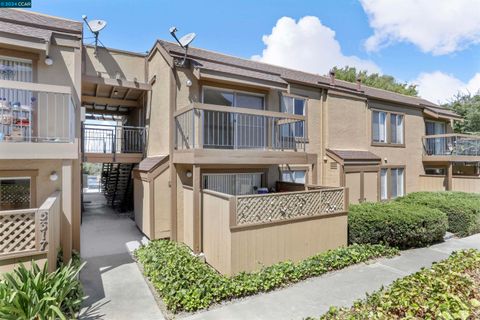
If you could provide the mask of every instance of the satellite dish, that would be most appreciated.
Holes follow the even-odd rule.
[[[195,39],[196,35],[195,33],[190,33],[186,35],[185,35],[179,39],[179,42],[181,46],[185,48],[186,47]]]
[[[104,29],[107,25],[107,22],[104,20],[100,20],[94,19],[96,20],[92,20],[87,23],[92,33],[97,33]]]

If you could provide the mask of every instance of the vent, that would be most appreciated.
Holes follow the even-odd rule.
[[[335,162],[330,162],[330,169],[335,170],[338,168],[338,164]]]

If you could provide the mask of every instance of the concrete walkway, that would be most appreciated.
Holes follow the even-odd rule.
[[[84,302],[84,307],[80,314],[80,319],[94,319],[135,320],[164,319],[162,314],[146,282],[132,257],[131,252],[146,240],[136,227],[135,223],[125,215],[116,214],[106,206],[103,196],[98,194],[89,194],[84,198],[87,202],[81,229],[81,238],[82,258],[88,262],[81,273],[80,277],[87,298]]]
[[[391,283],[396,279],[417,271],[422,267],[430,267],[432,263],[446,258],[455,250],[470,248],[480,249],[480,233],[467,238],[446,240],[446,242],[425,248],[404,251],[400,256],[390,259],[380,259],[371,264],[361,264],[354,266],[316,278],[312,278],[286,288],[268,293],[250,297],[227,303],[209,310],[192,315],[183,315],[184,319],[226,320],[247,319],[302,319],[309,316],[317,317],[326,312],[330,306],[350,306],[356,300],[365,297],[365,293],[371,293]]]

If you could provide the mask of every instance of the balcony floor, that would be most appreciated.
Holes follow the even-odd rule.
[[[176,150],[173,154],[173,163],[198,164],[310,164],[316,162],[316,154],[310,154],[306,152],[284,151],[249,150],[214,149],[193,149],[189,150]]]

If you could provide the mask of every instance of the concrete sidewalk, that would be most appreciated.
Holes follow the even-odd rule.
[[[371,293],[391,283],[396,279],[417,271],[424,267],[430,267],[432,263],[446,258],[455,250],[471,248],[480,249],[480,233],[467,238],[446,240],[448,241],[430,247],[403,251],[401,255],[390,259],[380,259],[371,264],[360,264],[316,278],[312,278],[283,289],[226,303],[208,310],[191,315],[183,315],[184,319],[226,320],[245,319],[300,319],[310,316],[317,317],[326,312],[330,306],[350,306],[356,300],[365,297],[365,293]]]
[[[131,256],[131,252],[146,240],[138,230],[134,222],[126,216],[114,213],[111,209],[105,206],[103,195],[87,194],[85,200],[93,202],[86,204],[86,211],[83,216],[83,220],[81,228],[81,237],[82,259],[88,262],[81,272],[80,277],[87,298],[84,302],[84,306],[80,314],[80,319],[147,320],[164,319],[152,293],[149,288],[136,263]]]

